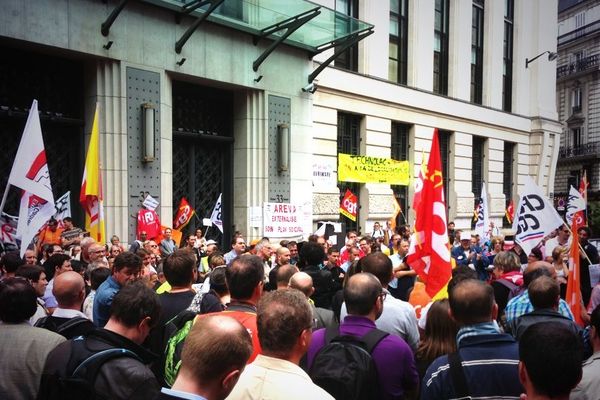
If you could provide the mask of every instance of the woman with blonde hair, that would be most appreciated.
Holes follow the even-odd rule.
[[[458,330],[458,326],[454,320],[449,317],[449,303],[448,299],[443,299],[434,302],[429,309],[426,319],[425,333],[419,345],[415,356],[419,375],[421,380],[424,376],[429,366],[436,358],[456,351],[456,337]]]
[[[566,248],[561,246],[556,246],[552,252],[552,264],[556,271],[556,275],[557,281],[560,285],[561,298],[564,299],[566,294],[566,289],[569,272],[568,266],[566,265],[565,261],[568,257]]]

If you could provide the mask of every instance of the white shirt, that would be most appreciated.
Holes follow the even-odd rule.
[[[304,400],[308,399],[315,400],[333,400],[334,398],[321,388],[313,383],[308,374],[297,365],[285,360],[270,357],[259,354],[253,363],[249,364],[242,373],[239,380],[227,400],[260,400],[264,399],[275,400]]]
[[[85,314],[77,310],[69,309],[63,309],[59,307],[57,308],[56,308],[52,315],[52,316],[62,318],[67,318],[82,317],[88,319],[89,319]]]

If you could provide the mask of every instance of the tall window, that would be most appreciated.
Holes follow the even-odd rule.
[[[514,185],[513,178],[514,165],[515,157],[514,152],[516,147],[514,143],[508,142],[504,142],[504,154],[503,159],[504,163],[503,178],[503,193],[506,201],[505,208],[509,206],[508,205],[513,197],[513,189]],[[503,220],[503,227],[507,227],[510,225],[508,221],[505,216]],[[515,208],[518,205],[514,205]]]
[[[571,95],[571,113],[573,114],[580,113],[582,110],[582,92],[581,87],[577,87],[572,90]]]
[[[392,122],[391,143],[391,155],[392,159],[402,161],[408,160],[409,154],[408,149],[410,125],[406,124]],[[404,215],[406,215],[408,207],[408,186],[398,185],[391,185],[395,197],[403,211]],[[396,221],[397,225],[408,223],[403,215],[398,215]]]
[[[442,165],[442,170],[444,190],[444,198],[448,209],[449,207],[449,196],[448,198],[449,190],[449,181],[450,183],[449,173],[450,141],[451,133],[450,131],[442,130],[438,130],[438,135],[440,150],[440,154]]]
[[[472,30],[471,75],[471,79],[470,98],[472,103],[482,104],[483,82],[483,52],[484,26],[484,0],[473,0],[472,13]]]
[[[485,139],[481,137],[474,136],[472,146],[472,191],[475,196],[476,200],[481,196],[481,191],[483,180],[483,169],[484,149],[484,145]]]
[[[337,67],[353,71],[358,71],[358,44],[354,44],[335,59],[334,64]],[[335,10],[354,18],[358,18],[358,0],[335,0]],[[354,24],[350,21],[336,19],[335,24],[343,26],[336,26],[336,31],[340,31],[347,33],[349,32]]]
[[[571,129],[572,137],[572,147],[575,148],[579,147],[583,145],[582,136],[582,132],[583,128],[579,127]],[[574,149],[575,152],[578,149]]]
[[[448,33],[449,21],[449,0],[435,0],[435,14],[434,37],[434,56],[433,71],[434,75],[433,84],[433,89],[435,93],[447,95],[448,89],[448,53],[449,37]]]
[[[504,21],[504,33],[503,56],[503,110],[508,112],[512,111],[512,78],[513,72],[512,68],[513,60],[513,32],[514,10],[514,0],[505,0]]]
[[[337,151],[339,153],[358,155],[360,150],[360,124],[361,116],[353,114],[338,113]],[[338,187],[340,190],[340,202],[348,188],[356,195],[358,200],[357,215],[356,221],[352,221],[344,216],[343,218],[347,230],[359,230],[360,200],[360,187],[358,183],[344,182],[338,182]]]
[[[388,76],[389,80],[403,84],[407,84],[407,66],[408,44],[408,0],[390,0],[390,25],[389,48],[389,53]]]

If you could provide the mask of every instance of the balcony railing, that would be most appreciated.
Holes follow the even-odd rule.
[[[589,56],[572,63],[562,66],[557,68],[557,79],[573,74],[581,72],[588,70],[597,69],[600,64],[600,54],[594,54],[596,55]]]
[[[586,158],[591,157],[600,157],[600,141],[598,142],[590,142],[585,144],[574,146],[561,146],[559,149],[559,160],[564,159],[578,157]]]
[[[562,35],[558,36],[558,45],[560,46],[573,41],[581,37],[589,35],[589,34],[600,30],[600,21],[594,21],[594,22],[574,30]]]

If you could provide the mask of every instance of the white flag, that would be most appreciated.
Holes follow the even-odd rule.
[[[574,215],[578,212],[586,209],[586,202],[581,193],[576,189],[572,186],[570,186],[570,190],[567,205],[566,217],[568,222],[568,226],[571,226]]]
[[[34,100],[32,104],[26,124],[15,159],[9,178],[8,184],[18,187],[47,201],[54,203],[54,198],[52,192],[49,173],[43,141],[38,111],[37,100]]]
[[[563,221],[550,202],[540,189],[528,175],[525,179],[525,187],[520,199],[514,225],[516,229],[515,242],[521,246],[528,256],[532,249],[538,245],[542,239],[559,226],[563,225]]]
[[[482,245],[490,239],[490,235],[489,210],[488,206],[487,195],[485,187],[485,183],[483,183],[481,193],[481,200],[479,204],[478,211],[478,218],[475,227],[475,231],[480,237],[479,244]]]
[[[17,233],[22,239],[20,253],[22,257],[27,247],[39,230],[55,213],[54,197],[52,192],[48,166],[43,141],[37,103],[35,99],[32,105],[9,178],[8,183],[23,189],[21,200]]]
[[[222,210],[222,206],[221,199],[222,194],[220,194],[211,214],[211,219],[212,223],[216,225],[223,234]]]
[[[12,216],[5,213],[2,213],[0,217],[0,240],[4,245],[9,244],[17,247],[20,240],[16,233],[18,224],[18,217]]]
[[[157,200],[150,195],[148,194],[144,200],[143,202],[143,206],[152,211],[155,211],[159,204],[158,200]]]
[[[55,203],[55,211],[54,218],[61,224],[63,219],[67,217],[71,217],[70,196],[70,191],[67,191],[64,195],[59,198]]]

